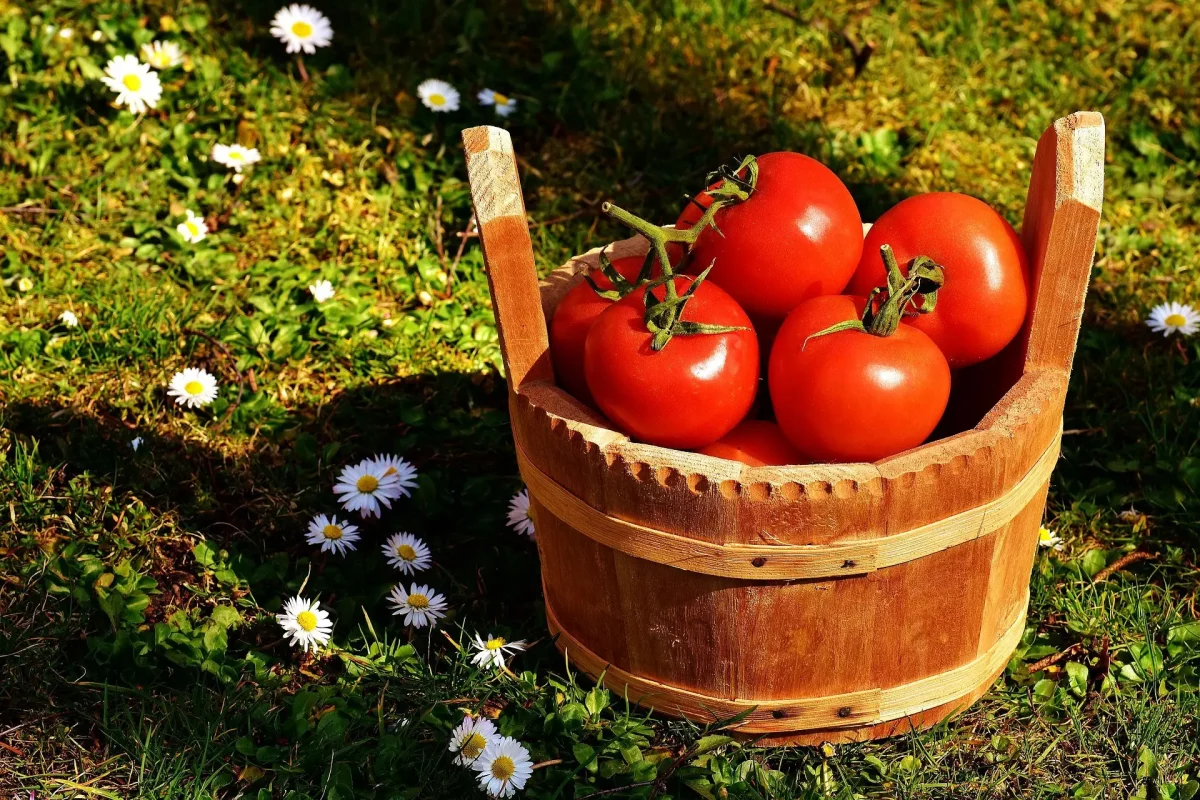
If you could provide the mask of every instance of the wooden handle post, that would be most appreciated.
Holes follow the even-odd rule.
[[[546,321],[542,311],[535,264],[511,139],[507,131],[489,126],[480,126],[464,130],[462,135],[471,192],[498,329],[503,362],[511,390],[515,392],[527,381],[553,381]]]
[[[1022,333],[1024,369],[1055,368],[1069,372],[1074,355],[1094,253],[1103,196],[1103,173],[1105,146],[1104,120],[1100,113],[1083,111],[1060,119],[1047,129],[1038,142],[1022,225],[1022,241],[1031,263],[1033,309]]]

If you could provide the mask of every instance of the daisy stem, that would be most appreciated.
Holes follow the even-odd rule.
[[[301,585],[297,591],[296,595],[302,595],[305,588],[311,575],[312,567],[311,560],[308,564],[308,570],[305,578]]]
[[[306,69],[302,55],[297,54],[296,59],[298,67],[303,83],[309,83],[309,76]]]
[[[440,630],[440,633],[446,638],[449,643],[457,649],[460,653],[464,651],[460,644],[453,639],[448,632],[444,630]]]

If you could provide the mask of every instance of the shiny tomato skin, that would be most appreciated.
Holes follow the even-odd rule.
[[[556,382],[571,395],[589,405],[595,405],[585,379],[584,368],[584,345],[588,331],[601,313],[612,305],[613,301],[599,296],[586,281],[582,280],[561,299],[552,316],[549,331],[551,353]],[[613,266],[619,274],[633,282],[639,273],[644,259],[639,256],[612,259]],[[603,290],[612,289],[611,283],[599,268],[591,270],[590,276]]]
[[[751,466],[777,466],[801,464],[805,461],[800,454],[788,441],[777,424],[764,420],[745,420],[718,441],[701,448],[697,452],[706,455],[744,463]]]
[[[795,152],[774,152],[758,157],[759,175],[756,188],[746,201],[721,209],[714,218],[721,232],[710,228],[701,233],[692,248],[692,258],[686,270],[693,275],[713,264],[709,279],[728,291],[754,320],[761,336],[780,325],[791,309],[809,297],[839,293],[845,288],[859,261],[863,243],[861,217],[851,194],[836,174],[814,159]],[[691,227],[703,211],[690,201],[677,219],[677,227]],[[702,206],[710,200],[701,194]]]
[[[879,246],[889,243],[903,269],[914,256],[927,255],[945,268],[945,281],[934,312],[907,320],[938,343],[952,368],[970,366],[996,355],[1017,335],[1024,321],[1029,303],[1029,283],[1027,259],[1018,236],[1009,223],[987,204],[966,194],[945,192],[917,195],[904,200],[884,213],[867,234],[860,262],[846,292],[865,296],[873,288],[887,283]]]
[[[902,323],[892,336],[881,337],[858,331],[844,331],[809,339],[812,334],[861,315],[866,299],[848,296],[825,296],[807,300],[791,313],[779,331],[771,354],[768,382],[777,421],[787,438],[809,462],[873,462],[924,443],[942,417],[950,394],[950,371],[945,358],[933,340],[916,328]]]
[[[677,335],[660,351],[651,350],[651,336],[644,323],[644,287],[603,311],[586,338],[584,363],[587,382],[597,406],[619,429],[638,441],[679,449],[694,449],[710,444],[728,433],[746,416],[755,398],[759,369],[758,340],[747,315],[725,291],[706,281],[698,289],[683,311],[683,320],[737,326],[743,329],[719,334]],[[692,283],[691,277],[681,276],[674,279],[680,295]],[[657,287],[654,296],[663,297],[664,287]]]

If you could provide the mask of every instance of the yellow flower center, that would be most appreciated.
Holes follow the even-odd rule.
[[[230,150],[228,153],[228,159],[234,161],[244,161],[244,156],[240,151],[234,150]]]
[[[462,755],[468,759],[474,759],[481,755],[486,746],[486,739],[479,733],[474,731],[463,744],[461,748]]]
[[[412,561],[416,559],[417,555],[415,549],[411,546],[407,544],[402,544],[398,546],[396,551],[398,556],[405,561]]]
[[[440,107],[446,104],[446,100],[444,96],[440,94],[431,94],[429,97],[429,101],[431,105],[435,106]]]
[[[1187,324],[1187,320],[1184,315],[1178,313],[1174,313],[1169,315],[1164,319],[1164,323],[1168,326],[1173,327],[1182,327]]]
[[[367,474],[362,476],[357,480],[356,485],[357,490],[362,493],[370,493],[375,491],[379,485],[378,479],[375,476]]]
[[[506,644],[506,640],[502,637],[496,637],[498,638],[489,639],[486,643],[486,649],[493,651],[501,649]]]
[[[142,83],[140,77],[135,74],[128,74],[122,78],[122,84],[128,89],[135,92],[140,90]]]
[[[199,228],[196,223],[188,219],[185,223],[186,228],[192,237],[199,236],[200,233]]]
[[[326,539],[335,540],[342,538],[343,534],[342,528],[333,524],[328,524],[321,530]]]
[[[184,389],[187,394],[192,395],[197,395],[202,393],[204,388],[201,382],[194,380],[185,384]]]
[[[306,632],[311,632],[317,628],[317,617],[313,612],[306,610],[299,613],[296,618],[296,622],[299,627]]]
[[[408,596],[408,604],[411,608],[422,609],[429,607],[429,600],[427,596],[423,594],[415,593]]]
[[[502,782],[506,782],[512,778],[515,773],[515,762],[508,756],[503,755],[496,758],[491,765],[491,772],[494,777]]]
[[[497,106],[508,105],[509,99],[507,96],[501,93],[497,92],[494,95],[494,101]]]
[[[1049,541],[1054,538],[1054,532],[1046,528],[1042,527],[1039,531],[1039,537],[1042,542]]]
[[[301,20],[293,23],[291,30],[297,36],[302,39],[310,37],[313,32],[312,26],[307,22]]]
[[[393,466],[389,466],[384,474],[385,476],[395,474],[397,473],[397,469]]]

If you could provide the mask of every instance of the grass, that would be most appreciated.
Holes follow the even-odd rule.
[[[1162,299],[1197,302],[1200,17],[1195,6],[1154,2],[778,3],[790,16],[751,0],[599,3],[594,0],[325,4],[336,34],[333,47],[305,59],[309,82],[267,32],[273,3],[0,0],[0,728],[0,789],[66,797],[477,797],[468,773],[452,765],[444,743],[462,708],[486,709],[541,762],[526,797],[650,796],[660,774],[670,797],[1195,797],[1200,627],[1195,618],[1200,346],[1150,335],[1140,321]],[[608,197],[666,220],[711,167],[738,153],[794,148],[820,157],[844,176],[868,220],[911,193],[948,188],[982,196],[1018,223],[1036,138],[1054,118],[1083,107],[1103,111],[1108,123],[1107,202],[1067,411],[1064,456],[1053,482],[1048,519],[1067,541],[1064,552],[1041,554],[1034,570],[1029,630],[1004,679],[967,714],[929,733],[827,750],[753,748],[645,714],[569,673],[544,634],[535,547],[503,528],[505,502],[518,487],[481,253],[467,231],[470,211],[457,131],[494,118],[472,98],[485,85],[517,95],[521,106],[508,123],[518,150],[540,269],[620,234],[597,210]],[[365,530],[365,547],[345,560],[316,556],[300,535],[313,513],[332,511],[331,480],[343,464],[384,449],[402,453],[422,470],[416,496]],[[410,636],[389,618],[382,598],[395,579],[370,544],[396,528],[422,533],[436,554],[430,578],[454,610],[435,636]],[[141,119],[112,108],[97,75],[107,59],[164,34],[182,44],[190,61],[165,75],[163,103]],[[336,617],[335,654],[305,661],[282,643],[271,614],[306,581]],[[476,671],[459,649],[475,631],[537,640],[508,675]],[[221,380],[221,399],[203,412],[182,412],[164,396],[168,376],[186,364],[207,368]],[[265,156],[239,187],[206,158],[216,140],[257,146]],[[463,89],[464,110],[435,118],[414,99],[417,82],[436,75]],[[192,247],[173,234],[187,207],[209,218],[215,231]],[[337,285],[337,299],[317,307],[304,288],[321,276]],[[1031,673],[1030,664],[1077,644],[1069,660]],[[1105,568],[1133,551],[1155,556],[1106,575]],[[875,48],[857,77],[854,50],[868,40]],[[83,324],[69,330],[55,320],[70,308]]]

